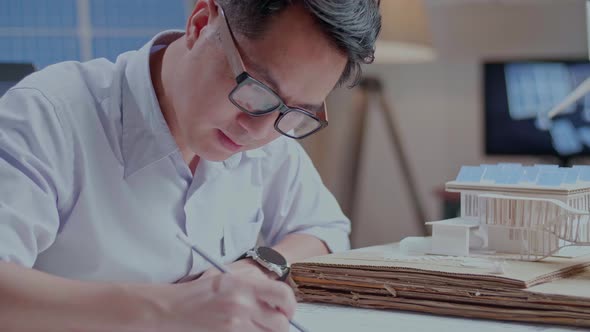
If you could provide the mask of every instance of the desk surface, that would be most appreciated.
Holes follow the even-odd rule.
[[[432,315],[401,311],[391,311],[357,308],[324,304],[300,303],[296,311],[295,320],[311,332],[328,331],[343,332],[352,331],[350,332],[367,331],[375,332],[386,331],[439,331],[470,332],[535,331],[551,332],[566,331],[584,331],[580,328],[546,325],[537,325],[509,322]],[[293,327],[290,331],[296,331]]]

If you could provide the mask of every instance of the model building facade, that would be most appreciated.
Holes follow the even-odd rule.
[[[461,217],[427,223],[433,226],[431,253],[460,256],[500,253],[507,254],[515,254],[519,259],[533,261],[553,255],[563,247],[575,245],[590,245],[590,166],[576,166],[569,168],[562,168],[555,165],[546,165],[524,166],[517,164],[500,164],[496,165],[463,166],[456,179],[446,184],[446,191],[461,193]]]

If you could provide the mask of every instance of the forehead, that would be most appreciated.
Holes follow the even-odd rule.
[[[276,17],[270,24],[266,32],[254,39],[248,39],[241,35],[236,35],[239,49],[247,69],[254,77],[270,85],[285,98],[291,99],[290,102],[305,103],[315,105],[320,105],[339,79],[346,64],[347,58],[333,44],[307,12],[301,6],[292,6]]]

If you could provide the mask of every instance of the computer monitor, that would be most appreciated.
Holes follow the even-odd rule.
[[[590,155],[590,95],[583,98],[549,123],[544,123],[543,118],[551,108],[564,99],[573,89],[590,76],[590,61],[584,60],[532,61],[505,61],[487,62],[483,64],[485,151],[487,155],[529,155],[554,156],[560,159],[562,164],[566,164],[571,157]]]
[[[9,89],[17,83],[26,76],[34,72],[35,70],[34,66],[29,63],[0,63],[0,97]]]

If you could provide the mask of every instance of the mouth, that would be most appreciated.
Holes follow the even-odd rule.
[[[236,152],[240,150],[243,146],[243,145],[238,144],[235,142],[228,136],[222,131],[218,129],[217,132],[218,139],[222,145],[223,146],[228,150],[232,152]]]

